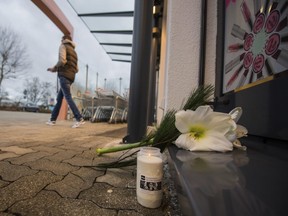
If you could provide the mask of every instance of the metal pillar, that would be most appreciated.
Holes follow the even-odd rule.
[[[147,113],[148,120],[147,124],[152,126],[155,121],[155,112],[156,88],[156,76],[157,62],[158,42],[158,34],[160,33],[153,31],[152,46],[151,56],[150,63],[150,74],[149,79],[150,77],[149,83],[148,110],[148,115]]]
[[[159,61],[160,55],[159,53],[160,43],[162,19],[163,1],[154,1],[153,14],[153,34],[151,48],[150,68],[149,85],[148,115],[147,116],[148,121],[148,125],[153,125],[156,121],[156,106],[155,108],[156,103],[156,99],[157,91],[158,87],[156,83],[157,77],[157,70],[159,70]]]
[[[149,81],[150,61],[151,48],[152,34],[152,28],[153,8],[154,0],[135,0],[134,17],[133,35],[132,56],[131,68],[130,87],[129,104],[128,121],[128,135],[122,140],[129,143],[140,141],[146,133],[147,125],[148,94]]]
[[[86,68],[86,81],[85,92],[87,95],[88,91],[88,67],[89,67],[87,63]]]

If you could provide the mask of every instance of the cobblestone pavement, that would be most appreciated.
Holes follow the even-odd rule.
[[[126,124],[92,123],[88,122],[79,128],[71,129],[72,121],[58,121],[55,126],[44,125],[50,114],[0,111],[0,216],[20,215],[24,216],[45,215],[54,216],[71,215],[80,216],[84,215],[103,216],[108,215],[127,216],[154,215],[152,216],[170,215],[174,216],[168,184],[164,182],[164,190],[163,203],[159,209],[147,209],[137,203],[135,185],[136,175],[136,167],[132,166],[121,169],[99,169],[94,166],[99,163],[112,161],[118,157],[119,152],[98,157],[95,151],[98,147],[117,145],[127,133]]]

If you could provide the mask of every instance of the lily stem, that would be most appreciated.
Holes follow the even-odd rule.
[[[115,152],[131,149],[143,146],[147,146],[152,144],[153,142],[153,140],[149,140],[148,142],[140,142],[128,144],[125,144],[117,146],[106,148],[99,148],[95,151],[99,154],[97,155],[101,155],[103,154]]]

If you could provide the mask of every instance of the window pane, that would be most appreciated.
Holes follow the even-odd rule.
[[[134,11],[134,0],[83,0],[68,0],[69,2],[76,11],[78,14],[89,13],[100,13],[113,12],[130,11]]]
[[[125,55],[121,55],[109,54],[109,56],[110,56],[112,60],[120,60],[131,61],[131,56]]]
[[[92,17],[88,16],[90,17],[82,17],[83,21],[87,24],[88,27],[91,31],[96,30],[132,30],[133,28],[133,17]]]
[[[113,34],[97,33],[92,34],[95,36],[100,43],[117,43],[132,44],[132,35],[124,34]]]
[[[103,47],[106,51],[106,52],[121,53],[130,53],[131,55],[132,51],[132,47],[120,46],[111,46],[103,45]]]

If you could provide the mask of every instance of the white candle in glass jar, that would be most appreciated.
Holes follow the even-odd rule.
[[[137,191],[136,189],[138,203],[145,207],[150,208],[156,208],[160,206],[162,201],[162,189],[163,167],[163,161],[161,157],[160,149],[152,147],[143,147],[140,151],[137,156],[137,184],[136,182]]]

